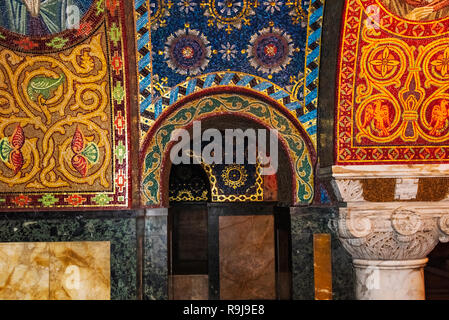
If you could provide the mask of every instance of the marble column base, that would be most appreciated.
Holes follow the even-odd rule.
[[[384,261],[380,260],[368,260],[354,259],[353,262],[356,279],[356,299],[361,300],[425,300],[424,268],[428,260],[428,258],[413,260],[395,260],[397,261],[388,260]]]

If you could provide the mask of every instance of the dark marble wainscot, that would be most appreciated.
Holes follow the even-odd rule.
[[[344,249],[333,231],[329,228],[328,223],[336,209],[332,207],[298,207],[290,209],[291,217],[292,260],[292,274],[293,300],[313,300],[315,295],[314,290],[313,248],[313,234],[318,233],[331,233],[332,260],[332,278],[333,300],[350,300],[354,299],[354,282],[353,269],[350,256]]]
[[[129,211],[93,212],[70,212],[30,212],[0,213],[0,242],[55,242],[88,241],[110,241],[110,267],[111,273],[111,300],[132,300],[137,299],[136,268],[137,257],[136,244],[136,224],[135,213]]]
[[[145,215],[145,228],[144,251],[144,256],[143,283],[144,291],[143,300],[164,300],[168,299],[168,260],[167,256],[168,252],[167,247],[167,220],[168,209],[162,208],[158,209],[147,209]]]

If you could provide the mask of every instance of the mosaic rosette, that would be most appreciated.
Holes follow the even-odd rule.
[[[236,189],[245,185],[246,181],[248,178],[248,174],[246,168],[242,165],[231,165],[223,169],[220,175],[223,181],[224,185],[231,188]]]
[[[172,69],[184,75],[195,75],[201,72],[205,69],[209,62],[211,52],[209,42],[206,37],[196,30],[186,29],[188,30],[179,30],[168,37],[165,48],[166,64]]]
[[[449,51],[447,29],[449,25],[449,17],[435,21],[410,21],[395,15],[387,10],[381,0],[365,0],[360,2],[349,2],[346,7],[341,49],[338,82],[339,91],[336,118],[336,160],[338,164],[411,163],[434,163],[446,161],[449,157],[449,120],[448,116],[449,96]]]
[[[289,14],[291,17],[293,25],[294,24],[304,24],[306,20],[307,16],[307,14],[303,9],[301,5],[301,0],[295,0],[293,1],[288,1],[287,0],[286,5],[291,8]],[[267,2],[272,2],[270,1],[264,1]]]
[[[185,165],[181,164],[179,165],[172,166],[169,183],[170,184],[169,193],[169,201],[206,201],[210,200],[209,181],[205,172],[200,165]]]
[[[251,66],[258,71],[268,74],[274,74],[284,69],[290,63],[293,53],[293,42],[291,37],[286,32],[276,28],[265,28],[253,35],[250,40],[250,43],[247,50],[249,55]]]
[[[122,3],[118,1],[91,1],[82,21],[97,26],[95,30],[81,38],[73,38],[74,42],[50,52],[45,48],[36,47],[31,55],[11,47],[0,47],[0,210],[69,209],[81,206],[85,208],[128,208],[129,185],[128,146],[128,109],[125,70],[124,17]],[[91,11],[93,15],[89,21]]]

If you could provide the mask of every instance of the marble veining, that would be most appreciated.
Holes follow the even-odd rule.
[[[50,243],[50,299],[55,300],[110,300],[110,242],[77,242],[75,243]]]
[[[104,300],[110,299],[110,242],[45,242],[43,243],[0,243],[0,299],[5,300]]]
[[[49,245],[46,243],[13,243],[9,244],[1,243],[0,246],[0,300],[47,300],[49,297]]]
[[[145,233],[144,274],[144,300],[164,300],[168,298],[168,263],[167,256],[168,252],[167,245],[167,216],[147,216],[145,222]]]
[[[274,221],[273,216],[219,216],[219,223],[220,281],[220,299],[275,299],[275,280]]]
[[[119,212],[81,213],[37,213],[33,212],[27,213],[0,214],[0,242],[69,242],[92,241],[105,241],[110,242],[110,281],[111,287],[110,298],[114,300],[133,300],[137,298],[137,273],[136,226],[135,213],[124,211]]]

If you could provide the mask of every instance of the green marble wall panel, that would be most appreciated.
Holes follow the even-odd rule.
[[[335,210],[334,208],[326,207],[309,207],[305,208],[291,208],[291,229],[292,251],[292,288],[294,300],[314,300],[314,294],[313,244],[313,234],[318,233],[331,233],[332,258],[332,275],[333,299],[337,300],[354,298],[353,278],[353,271],[350,257],[341,245],[335,234],[328,226],[328,222]]]
[[[156,209],[154,210],[146,210],[152,214],[157,213],[157,215],[147,215],[145,219],[144,259],[143,277],[144,287],[144,300],[164,300],[168,299],[168,260],[167,256],[168,252],[167,247],[167,220],[166,209]]]
[[[82,213],[71,212],[67,213],[18,213],[0,214],[0,242],[52,242],[85,241],[110,241],[111,247],[111,300],[131,300],[136,299],[136,264],[137,258],[136,243],[136,221],[133,213],[120,211],[122,212]]]
[[[332,238],[331,237],[332,257],[332,275],[333,297],[334,300],[355,300],[354,276],[355,277],[352,264],[352,258],[342,246],[334,232],[331,232]]]

